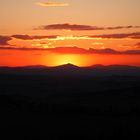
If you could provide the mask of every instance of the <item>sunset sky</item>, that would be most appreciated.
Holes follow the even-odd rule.
[[[70,63],[80,66],[88,66],[96,64],[110,65],[115,64],[140,66],[140,0],[0,0],[0,66],[14,66],[37,65],[55,66]]]

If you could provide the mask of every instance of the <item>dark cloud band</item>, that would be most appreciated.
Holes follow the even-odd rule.
[[[0,36],[0,45],[8,45],[8,41],[12,40],[12,38],[8,36]]]
[[[83,55],[86,54],[84,55],[89,54],[103,54],[118,55],[140,55],[140,50],[134,50],[118,51],[108,48],[104,49],[95,49],[91,48],[87,49],[76,47],[64,47],[48,48],[25,48],[9,47],[0,47],[0,50],[14,50],[29,51],[46,51],[51,53],[62,54],[79,54]]]
[[[69,30],[78,31],[93,30],[113,30],[124,29],[139,28],[140,28],[140,26],[123,26],[109,27],[100,27],[96,26],[84,25],[72,24],[67,23],[63,24],[53,24],[41,26],[35,29],[46,30]]]
[[[53,39],[57,37],[57,35],[45,36],[36,36],[22,35],[13,35],[11,36],[17,39],[28,40],[41,39]]]
[[[113,39],[120,39],[127,38],[136,39],[140,39],[140,32],[136,32],[134,33],[130,33],[124,34],[126,33],[118,34],[107,34],[99,35],[89,36],[95,38],[100,38]]]

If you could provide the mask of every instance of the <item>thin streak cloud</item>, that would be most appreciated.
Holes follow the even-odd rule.
[[[52,53],[59,54],[63,55],[61,54],[78,54],[83,55],[92,54],[90,55],[95,54],[103,54],[107,55],[105,54],[112,55],[140,55],[140,50],[133,50],[119,51],[109,48],[102,49],[98,49],[90,48],[86,49],[78,47],[62,47],[46,48],[35,48],[37,47],[33,48],[17,47],[4,47],[0,46],[0,50],[13,50],[28,51],[46,51]]]
[[[95,30],[114,30],[127,29],[140,28],[140,26],[122,26],[108,27],[101,27],[88,25],[84,25],[74,24],[65,23],[63,24],[56,24],[44,25],[34,29],[45,30],[66,30],[79,31],[83,31],[90,30],[88,31],[92,30],[90,31]]]
[[[68,3],[64,3],[54,2],[45,2],[47,3],[43,2],[40,2],[36,3],[36,4],[43,7],[60,7],[69,6],[69,4]]]

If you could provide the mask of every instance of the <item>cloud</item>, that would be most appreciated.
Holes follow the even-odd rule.
[[[140,42],[139,41],[136,45],[140,46]]]
[[[140,39],[140,32],[136,32],[134,33],[129,33],[113,34],[107,34],[95,35],[91,35],[75,36],[66,36],[52,35],[40,36],[42,35],[34,36],[26,35],[18,34],[10,36],[4,36],[0,35],[0,45],[9,45],[8,42],[9,41],[13,39],[11,38],[14,38],[24,40],[38,40],[40,41],[45,39],[48,40],[55,40],[53,41],[62,40],[89,40],[104,39],[123,39],[127,38],[132,39]],[[135,46],[138,46],[138,49],[140,45],[136,44]]]
[[[105,28],[101,28],[94,26],[83,25],[71,24],[66,23],[64,24],[54,24],[42,26],[37,29],[51,30],[102,30]]]
[[[134,45],[138,48],[140,48],[140,42],[139,42]]]
[[[108,48],[102,49],[97,49],[89,48],[89,52],[95,54],[121,54],[121,52]]]
[[[88,40],[100,38],[107,39],[123,39],[127,38],[134,39],[140,39],[140,32],[137,32],[133,33],[129,33],[113,34],[107,34],[95,35],[91,35],[75,36],[62,36],[56,35],[40,36],[36,36],[22,35],[20,34],[10,36],[17,39],[26,40],[37,40],[46,39],[61,40]],[[11,37],[6,36],[9,38]]]
[[[124,54],[133,55],[140,55],[140,50],[128,50],[124,52]]]
[[[36,36],[22,35],[12,35],[11,37],[18,39],[24,40],[28,40],[41,39],[52,39],[57,38],[57,35],[47,36]]]
[[[53,24],[41,26],[35,29],[44,30],[69,30],[78,31],[93,30],[112,30],[125,29],[136,28],[140,28],[140,26],[123,26],[109,27],[103,27],[93,26],[87,25],[83,25],[73,24],[66,23],[62,24]]]
[[[8,41],[12,40],[12,38],[8,36],[0,36],[0,45],[9,45],[8,42]]]
[[[120,39],[127,38],[136,39],[140,39],[140,32],[136,32],[134,33],[130,33],[124,34],[126,33],[116,34],[106,34],[100,35],[88,36],[94,38],[99,38],[112,39]]]
[[[0,47],[1,50],[7,50],[5,49],[10,50],[16,50],[31,51],[46,51],[54,53],[63,54],[88,54],[89,53],[88,50],[84,49],[85,48],[73,47],[62,47],[48,48],[40,48],[34,47],[36,48],[31,48],[17,47]]]
[[[40,2],[36,3],[36,4],[43,7],[60,7],[69,6],[69,4],[68,3],[64,3],[54,2],[45,2],[47,3],[43,2]]]
[[[89,53],[88,50],[81,48],[77,47],[73,46],[75,47],[59,47],[47,49],[50,51],[54,53],[65,54],[88,54]]]
[[[14,50],[29,51],[46,51],[51,53],[62,54],[79,54],[84,55],[91,54],[89,55],[94,54],[102,54],[107,55],[105,54],[112,55],[140,55],[140,50],[134,50],[118,51],[114,50],[110,48],[100,49],[94,49],[92,48],[86,49],[78,47],[74,47],[76,46],[72,47],[63,47],[47,48],[23,48],[19,47],[21,48],[13,47],[0,47],[0,50]]]
[[[140,33],[137,35],[131,36],[132,39],[140,39]]]
[[[105,28],[109,30],[122,29],[127,29],[136,28],[140,28],[140,26],[133,26],[129,25],[131,26],[121,26],[111,27],[107,27]]]

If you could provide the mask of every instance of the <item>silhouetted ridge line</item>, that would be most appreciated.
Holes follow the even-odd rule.
[[[79,67],[70,63],[65,64],[54,67],[55,68],[59,68],[68,69],[79,68],[80,69],[82,67]]]
[[[44,68],[48,69],[46,68],[81,68],[79,69],[86,68],[100,68],[98,67],[103,68],[108,68],[115,67],[113,68],[117,67],[116,68],[120,67],[131,68],[135,68],[140,69],[140,66],[136,66],[126,65],[118,65],[120,64],[108,65],[107,66],[100,64],[96,64],[94,65],[81,67],[70,63],[65,64],[56,66],[52,66],[40,65],[34,65],[20,66],[15,67],[5,66],[0,66],[0,69],[5,69],[3,68],[8,69],[23,68],[28,68],[26,69],[30,68],[28,69],[32,68],[33,69]]]
[[[25,75],[38,75],[55,76],[91,76],[112,76],[140,76],[140,67],[124,65],[114,65],[104,66],[99,64],[88,67],[79,67],[69,63],[67,64],[66,64],[54,67],[50,67],[39,65],[34,66],[18,67],[0,67],[0,74],[8,74]]]

